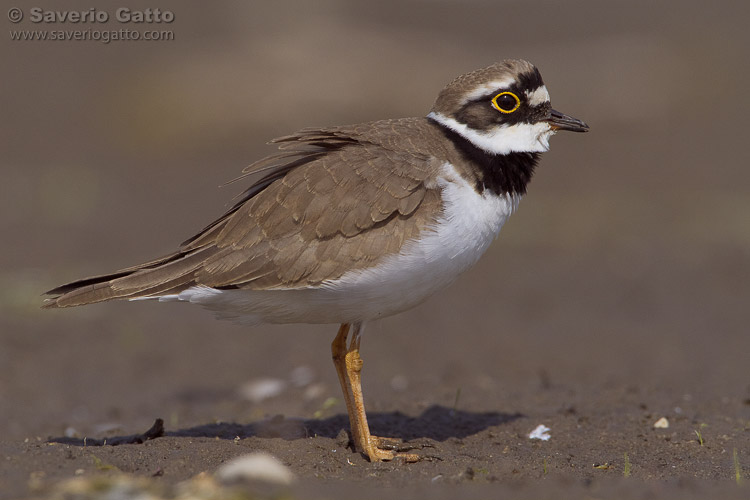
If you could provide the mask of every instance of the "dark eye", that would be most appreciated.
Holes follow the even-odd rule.
[[[506,114],[511,113],[515,111],[519,108],[521,103],[520,100],[514,93],[505,91],[507,92],[502,92],[495,96],[491,101],[493,106],[499,111]]]

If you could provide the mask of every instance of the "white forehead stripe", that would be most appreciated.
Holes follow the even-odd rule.
[[[491,81],[477,87],[470,92],[467,93],[462,100],[461,105],[486,95],[491,92],[506,89],[512,86],[516,81],[515,77],[509,76],[508,77],[498,80]]]
[[[546,103],[550,101],[550,97],[546,86],[542,85],[533,91],[527,91],[526,94],[529,105],[533,106],[537,106]]]

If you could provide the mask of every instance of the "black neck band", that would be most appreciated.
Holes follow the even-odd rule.
[[[526,188],[532,176],[535,167],[540,158],[540,153],[519,153],[495,154],[489,153],[475,145],[466,138],[435,120],[431,118],[429,119],[438,126],[445,136],[453,143],[464,159],[476,165],[482,173],[481,177],[477,182],[477,190],[481,193],[487,188],[496,195],[513,194],[522,195],[526,193]]]

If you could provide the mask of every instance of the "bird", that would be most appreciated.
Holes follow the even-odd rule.
[[[552,109],[548,91],[536,66],[524,60],[505,60],[459,76],[442,89],[427,116],[374,121],[352,125],[309,128],[271,140],[278,150],[244,169],[240,178],[252,176],[246,189],[228,211],[166,256],[107,274],[80,279],[48,291],[42,308],[62,308],[118,299],[172,301],[197,304],[224,318],[250,325],[270,323],[340,324],[330,349],[346,404],[353,448],[372,462],[395,460],[416,461],[423,457],[395,446],[399,441],[370,434],[361,386],[362,358],[359,351],[366,323],[410,309],[450,283],[475,264],[495,238],[524,195],[542,153],[548,150],[550,137],[558,131],[588,132],[588,124]]]

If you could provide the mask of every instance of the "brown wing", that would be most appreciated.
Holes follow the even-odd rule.
[[[269,172],[241,195],[240,201],[223,216],[181,246],[179,251],[163,258],[106,275],[83,279],[51,290],[48,294],[57,296],[45,301],[45,307],[64,307],[120,298],[145,297],[176,293],[196,284],[221,288],[271,289],[309,287],[339,277],[349,270],[367,268],[384,256],[399,251],[406,240],[414,238],[434,221],[441,208],[439,194],[431,181],[439,164],[429,156],[400,142],[399,128],[419,128],[419,121],[403,120],[366,124],[347,129],[310,129],[275,140],[281,151],[248,167],[244,173]]]

